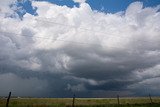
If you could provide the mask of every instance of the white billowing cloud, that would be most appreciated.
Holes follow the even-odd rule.
[[[14,2],[16,1],[14,0],[7,0],[3,1],[1,0],[0,2],[0,6],[1,12],[10,12],[11,10],[9,6],[10,5]]]
[[[16,0],[4,0],[6,1],[1,0],[0,3],[0,15],[3,16],[10,16],[12,14],[13,16],[13,13],[15,17],[16,16],[18,15],[13,11],[19,8],[16,8],[18,7],[12,6],[12,10],[10,6],[12,5],[10,4],[15,4]]]
[[[111,87],[110,92],[114,89],[111,83],[111,80],[115,80],[114,85],[118,86],[122,89],[126,88],[126,86],[138,81],[144,81],[151,77],[153,78],[160,74],[158,73],[160,62],[160,20],[159,22],[160,17],[159,6],[153,8],[149,7],[143,8],[143,4],[139,2],[132,3],[123,14],[109,14],[93,11],[87,3],[81,3],[79,7],[70,8],[65,6],[60,6],[46,2],[32,1],[32,5],[37,8],[38,16],[33,16],[29,14],[25,14],[22,20],[0,16],[0,65],[4,67],[7,65],[7,67],[12,66],[23,69],[21,72],[33,71],[56,74],[63,74],[62,77],[74,77],[72,80],[76,83],[68,83],[68,89],[75,90],[78,86],[82,91],[86,90],[86,85],[90,85],[90,88],[105,90],[105,87]],[[147,70],[144,72],[137,72],[137,69],[142,69]],[[7,73],[10,72],[14,73],[14,70],[3,70]],[[61,79],[59,82],[63,83]]]
[[[82,3],[86,2],[86,0],[72,0],[75,2]]]

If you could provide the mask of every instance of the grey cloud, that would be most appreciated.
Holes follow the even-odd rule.
[[[22,78],[19,77],[14,74],[10,73],[4,73],[6,74],[1,74],[0,77],[0,81],[1,87],[0,92],[1,96],[6,96],[10,90],[11,92],[12,90],[13,96],[37,96],[41,97],[39,96],[44,96],[45,94],[44,90],[46,90],[48,86],[46,85],[48,85],[46,81],[37,79],[38,78],[30,78],[26,79]],[[37,93],[38,92],[40,93]]]

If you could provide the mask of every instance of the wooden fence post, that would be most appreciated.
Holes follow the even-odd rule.
[[[149,97],[151,104],[153,103],[152,99],[150,94],[149,93]]]
[[[74,93],[73,98],[72,107],[75,107],[75,95]]]
[[[6,107],[8,107],[10,98],[11,96],[11,92],[9,92],[9,95],[7,99]]]
[[[118,107],[120,103],[119,100],[119,95],[117,95]]]

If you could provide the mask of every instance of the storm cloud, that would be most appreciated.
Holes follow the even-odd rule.
[[[85,0],[73,0],[76,2],[80,2],[80,6],[71,8],[64,6],[60,6],[42,1],[31,1],[33,8],[37,8],[36,12],[37,16],[26,13],[21,20],[15,11],[19,7],[11,8],[8,7],[10,3],[15,3],[15,2],[7,0],[5,5],[1,5],[0,22],[0,68],[1,66],[0,75],[0,96],[5,95],[11,90],[17,96],[51,97],[71,97],[74,92],[80,97],[108,97],[116,95],[118,93],[123,96],[141,96],[150,93],[156,95],[160,95],[159,88],[157,85],[160,78],[160,20],[160,5],[153,7],[143,7],[143,3],[139,2],[135,2],[129,5],[126,11],[122,11],[114,14],[101,12],[92,10],[89,4],[85,3]],[[17,17],[9,17],[13,15]]]

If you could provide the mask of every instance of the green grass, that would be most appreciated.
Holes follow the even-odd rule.
[[[152,98],[153,102],[153,104],[151,104],[149,98],[121,98],[120,101],[120,105],[117,104],[117,99],[111,98],[105,98],[107,99],[99,98],[76,98],[75,103],[75,107],[160,107],[160,98]],[[70,98],[11,98],[9,105],[9,107],[72,107],[72,99]],[[1,97],[0,102],[0,107],[5,107],[6,101],[6,99],[2,99]]]

